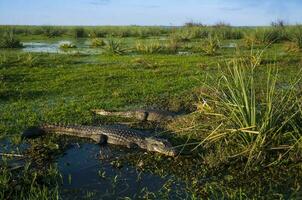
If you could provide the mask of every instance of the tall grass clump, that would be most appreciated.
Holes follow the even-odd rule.
[[[298,52],[302,50],[302,26],[295,26],[290,32],[290,40],[289,42],[285,44],[285,50],[291,52]]]
[[[17,38],[16,37],[13,31],[8,31],[4,32],[0,41],[0,48],[22,48],[23,46],[19,39]]]
[[[93,38],[92,37],[90,46],[94,48],[101,47],[102,47],[106,44],[104,40],[100,38]]]
[[[296,85],[300,82],[300,78],[291,83],[288,83],[289,87],[285,90],[277,89],[277,84],[278,76],[275,69],[269,67],[265,74],[266,84],[265,88],[258,88],[257,84],[260,80],[256,79],[258,76],[256,71],[260,69],[256,65],[252,65],[242,60],[233,60],[228,65],[226,70],[221,69],[221,77],[218,86],[213,89],[217,95],[214,101],[217,107],[217,116],[221,116],[221,122],[214,131],[206,135],[201,144],[224,149],[223,151],[229,153],[228,158],[242,158],[246,160],[246,167],[258,164],[269,165],[299,156],[297,148],[301,148],[302,137],[301,132],[301,109],[296,91]],[[294,153],[295,156],[289,157],[290,153]]]
[[[138,41],[135,46],[135,50],[139,53],[146,54],[151,54],[160,53],[162,51],[163,47],[159,41],[153,40],[148,42],[142,41]]]
[[[260,28],[256,30],[253,34],[255,34],[254,38],[255,37],[259,43],[266,44],[268,44],[279,43],[279,42],[288,40],[288,35],[286,29],[283,27],[271,27],[269,28]]]
[[[209,37],[203,40],[201,44],[201,50],[207,55],[213,55],[217,54],[217,52],[220,47],[220,42],[217,36],[215,34],[214,36],[210,35],[209,36]]]
[[[127,51],[127,49],[123,47],[123,45],[121,41],[113,39],[109,39],[105,42],[105,46],[103,47],[106,54],[113,55],[121,55],[126,53]]]

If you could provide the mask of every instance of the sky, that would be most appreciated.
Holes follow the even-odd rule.
[[[168,25],[178,26],[190,21],[199,22],[206,24],[213,24],[219,22],[225,22],[235,26],[246,26],[269,25],[271,21],[275,21],[280,18],[290,24],[302,23],[302,0],[0,0],[0,24],[3,25]]]

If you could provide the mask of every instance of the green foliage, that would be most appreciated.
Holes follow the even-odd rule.
[[[285,40],[288,40],[288,36],[286,30],[286,29],[278,27],[275,27],[271,28],[266,28],[258,29],[254,32],[256,40],[263,44],[269,44],[278,43]]]
[[[253,166],[258,164],[279,162],[288,159],[290,149],[296,148],[296,145],[300,143],[302,138],[300,134],[301,125],[298,119],[301,118],[301,113],[297,112],[299,109],[295,87],[300,80],[300,78],[293,83],[289,85],[286,91],[276,91],[276,84],[278,77],[276,73],[270,67],[266,74],[266,86],[262,89],[256,89],[256,71],[258,67],[240,60],[233,60],[229,65],[226,72],[222,71],[221,84],[218,90],[220,94],[217,99],[217,104],[224,117],[223,122],[211,133],[204,139],[202,143],[212,143],[224,146],[225,150],[232,149],[233,157],[241,156],[247,158],[247,166]],[[264,98],[259,99],[258,94],[264,94]]]
[[[217,36],[212,36],[210,35],[209,37],[203,40],[201,44],[201,48],[204,53],[208,55],[215,55],[220,47],[220,42]]]
[[[137,52],[145,54],[150,54],[159,53],[161,52],[163,48],[159,41],[154,40],[152,41],[147,42],[141,41],[137,42],[135,48]]]
[[[13,31],[7,31],[5,32],[4,32],[0,41],[0,48],[22,48],[23,46],[19,39],[17,39]]]
[[[64,31],[61,29],[56,27],[50,26],[42,26],[42,31],[44,35],[50,38],[53,37],[58,37],[62,35],[63,35]]]
[[[33,67],[37,62],[37,56],[36,58],[33,54],[30,53],[26,54],[26,55],[19,58],[20,62],[26,66]]]
[[[90,46],[94,48],[101,47],[105,45],[106,44],[104,40],[99,38],[93,38],[92,37]]]
[[[107,40],[106,40],[104,48],[106,54],[113,55],[121,55],[126,53],[127,51],[127,49],[123,47],[123,45],[120,41],[113,39],[109,39]]]
[[[291,37],[291,41],[295,43],[297,47],[301,50],[302,48],[302,26],[297,26],[293,31]]]
[[[58,185],[59,185],[58,181],[60,177],[59,173],[55,167],[49,167],[45,172],[37,171],[32,170],[30,164],[25,165],[22,171],[17,170],[12,172],[6,164],[5,164],[0,167],[0,199],[34,199],[32,200],[39,199],[45,200],[52,199],[54,200],[59,199],[59,190]]]

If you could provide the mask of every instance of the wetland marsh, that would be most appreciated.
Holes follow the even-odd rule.
[[[112,27],[0,26],[3,42],[0,51],[0,151],[0,199],[273,199],[299,199],[302,195],[302,130],[301,77],[302,55],[302,29],[301,25],[273,27],[234,27],[221,24],[217,26],[145,27],[132,26]],[[95,125],[126,123],[132,128],[139,129],[169,140],[181,154],[172,158],[155,153],[109,145],[114,156],[107,160],[100,160],[98,155],[100,146],[88,140],[65,136],[49,135],[32,139],[23,139],[20,134],[26,129],[44,123]],[[151,108],[187,114],[177,120],[163,123],[140,122],[119,117],[104,117],[95,115],[90,111],[97,108],[122,111],[140,108]],[[19,48],[10,48],[9,42]],[[4,39],[9,35],[15,39]],[[12,153],[12,157],[3,155]]]

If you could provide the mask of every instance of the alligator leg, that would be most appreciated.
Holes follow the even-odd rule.
[[[111,150],[108,144],[100,144],[99,158],[102,160],[108,159],[112,157],[113,155]]]
[[[112,157],[112,153],[107,142],[108,142],[107,139],[108,141],[108,137],[104,135],[100,135],[102,136],[98,139],[100,140],[99,143],[100,146],[99,157],[101,160],[108,159],[111,157]]]

